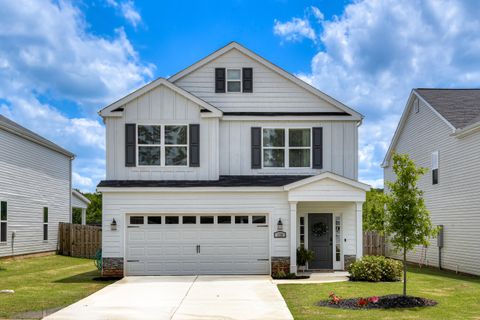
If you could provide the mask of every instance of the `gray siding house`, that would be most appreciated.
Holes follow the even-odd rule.
[[[393,181],[395,177],[391,165],[391,157],[394,152],[409,154],[418,166],[429,168],[428,173],[421,178],[418,185],[424,192],[425,202],[435,225],[443,225],[444,243],[440,253],[435,238],[428,248],[419,247],[408,255],[408,261],[436,266],[456,271],[480,275],[480,186],[479,182],[480,178],[480,89],[413,89],[383,164],[385,181]],[[439,263],[439,252],[442,258]]]
[[[71,213],[71,166],[74,155],[68,151],[10,120],[0,114],[0,178],[0,257],[51,251],[57,250],[58,222],[70,222]]]

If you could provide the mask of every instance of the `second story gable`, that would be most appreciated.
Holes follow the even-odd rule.
[[[232,43],[168,79],[158,79],[100,111],[106,125],[107,180],[216,180],[225,175],[313,175],[328,171],[353,179],[357,179],[358,127],[362,118],[358,113],[260,57],[236,43]]]

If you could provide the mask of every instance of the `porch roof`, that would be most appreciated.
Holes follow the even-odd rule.
[[[329,172],[325,172],[318,175],[303,179],[284,186],[284,190],[288,192],[288,201],[324,201],[357,202],[364,202],[366,191],[370,190],[372,186]]]

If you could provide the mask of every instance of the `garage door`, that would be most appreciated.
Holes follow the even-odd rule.
[[[126,246],[126,275],[184,275],[207,274],[269,274],[269,246],[267,216],[262,214],[242,215],[127,215]]]

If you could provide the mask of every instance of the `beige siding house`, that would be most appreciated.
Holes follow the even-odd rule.
[[[0,175],[0,257],[50,251],[57,250],[58,222],[70,222],[71,216],[71,166],[74,155],[68,151],[10,120],[3,116],[0,116]]]
[[[106,147],[107,169],[106,179],[97,188],[103,195],[103,274],[108,275],[264,274],[279,270],[297,272],[296,251],[299,246],[307,246],[316,252],[316,259],[308,267],[312,269],[342,270],[351,261],[362,256],[362,206],[368,186],[358,181],[358,127],[363,119],[360,114],[297,78],[237,43],[233,42],[167,79],[158,79],[99,111],[106,124]]]
[[[480,275],[480,183],[480,114],[480,90],[446,89],[414,89],[411,94],[390,147],[383,164],[385,181],[393,181],[395,177],[392,171],[391,155],[395,152],[409,154],[418,166],[429,168],[428,173],[419,180],[419,186],[424,192],[424,197],[434,225],[443,225],[444,244],[440,249],[435,238],[428,248],[418,247],[407,256],[410,261],[462,272]],[[395,257],[394,252],[389,253]]]

